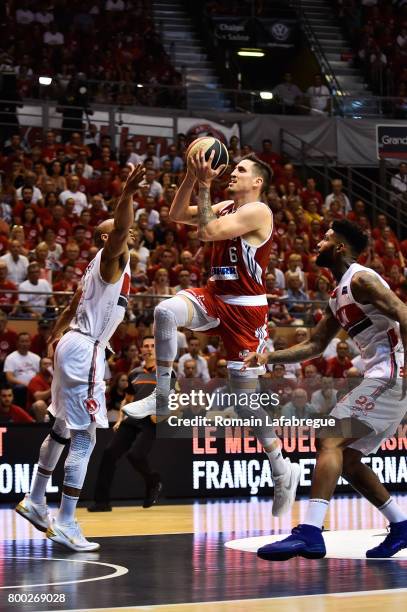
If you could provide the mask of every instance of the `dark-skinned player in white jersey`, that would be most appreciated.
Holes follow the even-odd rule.
[[[358,227],[347,220],[335,221],[318,245],[317,265],[331,269],[338,284],[331,297],[325,314],[311,335],[310,339],[290,348],[267,354],[249,354],[244,361],[247,366],[269,363],[292,363],[319,356],[341,328],[345,329],[360,350],[365,370],[361,383],[339,401],[331,413],[337,423],[324,431],[318,441],[317,459],[304,523],[294,528],[291,535],[284,540],[263,546],[257,553],[262,558],[275,561],[286,560],[296,556],[311,558],[323,558],[326,552],[322,529],[329,503],[341,475],[379,510],[390,523],[389,533],[383,542],[366,552],[367,558],[388,558],[407,546],[407,512],[399,507],[375,474],[362,460],[363,456],[375,452],[384,440],[393,435],[406,412],[407,307],[390,289],[388,285],[378,273],[357,263],[358,257],[367,246],[367,238]]]
[[[261,407],[254,410],[250,408],[250,395],[256,391],[258,375],[264,373],[264,366],[257,366],[242,373],[243,357],[249,350],[260,352],[266,349],[268,308],[264,284],[264,278],[272,247],[273,218],[270,208],[261,201],[262,194],[266,192],[272,176],[270,167],[252,154],[243,158],[232,172],[228,188],[231,199],[212,206],[210,194],[211,183],[223,169],[214,170],[211,166],[213,155],[207,161],[202,151],[188,161],[187,172],[171,206],[170,215],[173,221],[197,227],[200,239],[204,242],[212,242],[211,275],[206,287],[181,291],[174,297],[159,304],[155,310],[155,337],[157,364],[157,391],[145,399],[127,405],[122,410],[131,417],[141,418],[148,415],[168,415],[168,397],[170,390],[170,377],[177,350],[177,327],[186,327],[192,330],[220,334],[226,349],[231,390],[237,397],[235,409],[239,417],[259,417],[261,425],[253,429],[270,461],[274,486],[272,515],[279,516],[288,510],[293,503],[300,475],[299,465],[283,458],[279,441],[273,429],[266,425],[266,413]],[[199,187],[197,206],[191,206],[190,202],[196,181]]]
[[[90,551],[99,549],[99,543],[90,542],[83,536],[75,517],[75,511],[86,474],[88,463],[95,444],[97,427],[108,428],[105,399],[105,349],[114,331],[125,315],[130,282],[129,250],[128,245],[134,220],[133,195],[137,190],[145,172],[142,164],[135,167],[130,164],[131,170],[114,212],[114,218],[105,221],[95,229],[95,244],[101,249],[87,267],[79,287],[72,300],[57,320],[49,344],[52,353],[53,342],[58,341],[55,353],[52,389],[52,403],[49,410],[55,419],[52,429],[41,446],[38,464],[38,470],[30,491],[18,505],[15,510],[40,530],[46,532],[48,538],[74,551]],[[50,522],[45,497],[46,488],[64,447],[70,440],[70,445],[64,468],[64,478],[61,502],[57,516]]]

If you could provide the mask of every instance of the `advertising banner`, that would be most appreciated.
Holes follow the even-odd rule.
[[[398,159],[407,159],[407,126],[405,124],[383,125],[376,125],[376,137],[377,159],[383,159],[393,158]]]
[[[221,428],[213,427],[192,428],[192,438],[170,438],[170,430],[165,437],[156,440],[150,458],[152,469],[160,473],[164,486],[164,495],[169,498],[229,497],[250,496],[273,496],[273,490],[269,461],[249,428],[233,427]],[[48,431],[48,426],[0,426],[0,502],[14,502],[22,498],[29,489],[37,468],[36,463],[40,446]],[[364,460],[377,474],[391,491],[405,490],[407,481],[407,424],[399,426],[397,434],[383,443],[377,454],[368,456]],[[284,454],[301,465],[301,477],[299,491],[305,494],[309,491],[315,459],[315,441],[313,431],[308,427],[285,427],[276,432],[281,436]],[[118,464],[111,494],[112,499],[121,500],[143,498],[144,490],[142,481],[124,457]],[[91,460],[81,499],[90,501],[93,497],[95,482],[102,454],[114,434],[111,430],[98,430],[96,447]],[[47,488],[47,496],[50,501],[56,501],[60,498],[62,485],[64,454]],[[337,490],[342,492],[351,490],[345,480],[340,479]]]

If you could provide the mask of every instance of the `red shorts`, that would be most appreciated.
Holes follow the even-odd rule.
[[[263,305],[232,304],[225,303],[226,295],[221,297],[211,292],[206,288],[193,288],[178,293],[178,295],[183,294],[191,299],[207,317],[208,324],[194,330],[200,332],[218,335],[222,338],[226,352],[229,366],[233,366],[233,362],[237,362],[236,367],[240,366],[243,359],[248,352],[263,352],[266,348],[265,344],[268,337],[268,309],[267,302]],[[235,301],[246,301],[261,302],[263,296],[236,296]]]

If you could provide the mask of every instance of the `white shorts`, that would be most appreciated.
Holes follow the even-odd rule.
[[[107,428],[108,424],[105,396],[105,348],[90,338],[77,332],[69,331],[58,343],[54,360],[54,374],[52,384],[52,403],[49,410],[57,418],[64,420],[68,429],[80,430],[87,429],[92,423],[96,423],[96,427]]]
[[[348,446],[366,455],[376,452],[384,440],[394,435],[398,426],[406,414],[407,398],[400,401],[402,390],[402,378],[389,379],[364,378],[361,383],[339,401],[330,414],[338,419],[355,418],[364,423],[374,431]]]

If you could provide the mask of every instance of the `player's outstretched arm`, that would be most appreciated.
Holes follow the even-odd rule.
[[[53,346],[56,341],[60,339],[68,327],[76,313],[77,308],[82,294],[82,289],[80,286],[75,293],[72,299],[64,309],[56,321],[51,334],[47,342],[48,348],[48,357],[52,358],[53,352]]]
[[[140,183],[144,177],[145,171],[143,164],[139,164],[135,166],[132,164],[127,164],[131,167],[131,171],[127,179],[122,193],[119,199],[114,212],[114,226],[108,237],[103,249],[102,261],[112,260],[118,258],[127,251],[128,234],[134,222],[134,217],[133,196],[136,192]]]
[[[407,391],[407,307],[398,297],[393,291],[385,287],[378,279],[375,275],[368,272],[358,272],[352,278],[351,285],[351,289],[354,299],[361,304],[370,304],[374,306],[381,312],[389,318],[399,322],[400,328],[400,335],[404,350],[403,387],[401,400],[405,398]]]
[[[263,353],[261,354],[252,352],[245,357],[243,368],[252,367],[259,365],[278,363],[294,363],[319,356],[325,349],[331,340],[335,337],[339,330],[340,326],[328,306],[324,317],[321,319],[312,333],[310,339],[295,345],[287,349]]]

